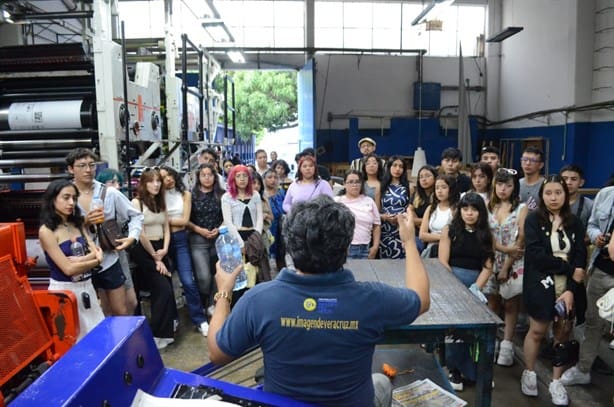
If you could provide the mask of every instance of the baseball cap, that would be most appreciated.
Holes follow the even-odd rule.
[[[372,144],[374,148],[375,146],[376,148],[376,143],[372,138],[368,137],[362,137],[358,142],[358,146],[360,149],[360,145],[364,142],[368,142]]]

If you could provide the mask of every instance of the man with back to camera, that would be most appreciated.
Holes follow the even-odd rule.
[[[356,170],[362,172],[363,167],[366,156],[372,153],[375,153],[376,147],[376,141],[369,137],[362,137],[358,142],[358,146],[361,153],[362,157],[352,160],[350,164],[350,170]],[[380,159],[382,163],[382,168],[385,167],[385,161],[382,159]]]
[[[529,210],[533,210],[537,209],[539,201],[539,190],[544,179],[544,178],[540,173],[544,165],[544,154],[538,147],[528,146],[523,152],[521,158],[521,165],[524,175],[524,177],[519,180],[520,184],[519,193],[520,191],[520,201],[526,204]]]
[[[98,158],[94,152],[85,148],[76,148],[69,153],[66,158],[67,169],[74,177],[73,181],[79,191],[78,205],[84,215],[84,223],[86,227],[99,223],[105,219],[129,220],[128,226],[129,230],[127,237],[115,240],[119,244],[113,251],[105,251],[102,263],[102,271],[91,277],[95,288],[105,290],[109,301],[112,315],[128,315],[126,299],[126,292],[124,285],[126,279],[122,270],[117,251],[124,250],[137,242],[141,232],[144,218],[143,214],[134,207],[125,195],[115,188],[107,188],[103,208],[90,210],[92,198],[101,196],[103,184],[95,180],[96,170],[96,162]]]
[[[500,152],[498,148],[494,146],[486,146],[481,149],[480,161],[488,164],[492,169],[494,174],[500,166]]]
[[[369,400],[376,406],[390,406],[392,385],[384,375],[371,373],[374,346],[381,339],[386,327],[408,324],[428,310],[430,303],[428,277],[416,248],[413,216],[410,211],[399,216],[400,235],[406,250],[405,269],[406,288],[394,288],[379,282],[356,282],[350,270],[343,269],[354,228],[354,217],[348,208],[323,195],[312,200],[297,204],[288,216],[284,226],[284,236],[287,251],[292,258],[296,269],[284,268],[275,280],[255,286],[240,299],[230,315],[230,298],[239,267],[231,274],[223,272],[218,262],[216,277],[218,290],[216,310],[211,321],[208,345],[211,361],[217,364],[227,364],[253,346],[260,345],[264,355],[264,390],[315,404],[329,406],[354,406],[371,404]]]
[[[471,187],[471,178],[460,172],[460,170],[462,163],[462,153],[458,148],[450,147],[445,149],[444,149],[441,155],[441,171],[446,175],[454,177],[457,182],[457,188],[460,193],[468,191]]]

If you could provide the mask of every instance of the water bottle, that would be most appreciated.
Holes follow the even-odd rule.
[[[221,268],[226,272],[231,273],[239,265],[243,264],[243,259],[239,242],[236,238],[229,233],[227,226],[221,226],[219,229],[219,235],[215,244],[218,257],[220,261]],[[233,291],[236,291],[244,288],[247,284],[247,277],[244,270],[242,270],[237,277]]]
[[[75,239],[71,244],[70,247],[71,255],[74,256],[85,256],[85,250],[83,245],[79,241]]]

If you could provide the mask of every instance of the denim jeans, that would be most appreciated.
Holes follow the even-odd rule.
[[[471,349],[472,345],[468,343],[450,343],[445,345],[446,359],[446,364],[449,370],[455,369],[459,370],[464,377],[471,381],[475,381],[477,374],[477,364],[472,356]],[[467,288],[472,285],[476,281],[480,271],[456,267],[452,267],[452,272]]]
[[[356,245],[352,244],[349,247],[348,254],[348,258],[357,259],[366,259],[368,258],[369,250],[369,245],[367,244],[360,244]]]
[[[199,293],[192,269],[192,260],[190,254],[190,249],[188,243],[188,236],[186,230],[183,230],[171,233],[170,252],[175,262],[175,266],[178,272],[187,304],[190,318],[197,327],[206,320],[201,302]]]
[[[213,291],[212,285],[215,272],[214,265],[217,260],[217,255],[215,247],[215,240],[211,239],[207,239],[196,233],[191,233],[189,239],[194,269],[200,293],[204,301],[208,300],[208,298]],[[202,304],[207,306],[210,304]]]

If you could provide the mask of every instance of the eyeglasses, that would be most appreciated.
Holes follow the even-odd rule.
[[[539,159],[532,158],[526,157],[522,157],[521,160],[521,162],[534,164],[537,163],[541,162],[541,160]]]
[[[362,183],[360,180],[349,180],[344,182],[347,184],[352,185],[358,185]]]
[[[564,238],[564,234],[562,230],[560,229],[557,230],[559,247],[562,251],[563,250],[566,248],[566,244]]]
[[[499,168],[497,171],[497,174],[502,175],[507,175],[505,174],[513,175],[517,175],[518,172],[514,169],[503,168]]]
[[[81,163],[73,166],[76,168],[78,168],[81,170],[88,168],[92,170],[96,169],[97,165],[96,163],[92,162],[90,163]]]
[[[160,167],[156,166],[152,167],[147,167],[143,168],[143,172],[152,171],[159,171],[160,169]]]

